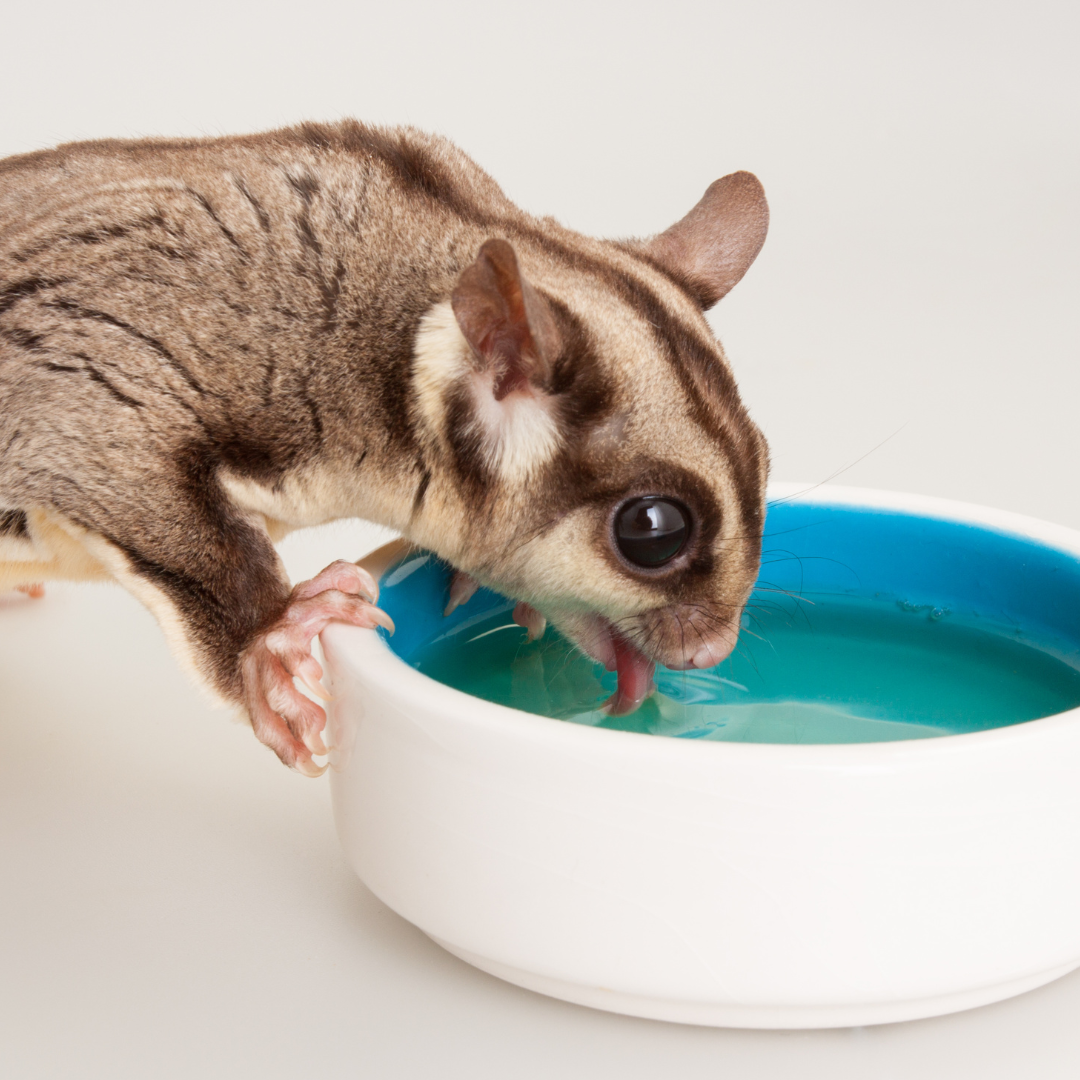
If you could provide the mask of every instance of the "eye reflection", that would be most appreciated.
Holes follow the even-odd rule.
[[[629,501],[620,508],[615,519],[615,537],[619,550],[630,563],[646,568],[655,568],[671,560],[682,550],[690,531],[690,513],[684,505],[660,496],[644,496]]]

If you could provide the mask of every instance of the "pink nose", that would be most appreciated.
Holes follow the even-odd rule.
[[[691,666],[700,669],[709,668],[716,665],[729,656],[734,647],[735,641],[729,641],[725,639],[713,639],[703,644],[695,653],[691,661]]]
[[[705,669],[714,666],[729,656],[734,647],[734,641],[729,642],[725,639],[717,638],[708,641],[698,647],[694,653],[678,658],[669,659],[664,661],[665,666],[673,670]]]

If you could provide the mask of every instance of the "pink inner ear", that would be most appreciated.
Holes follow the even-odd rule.
[[[493,386],[493,396],[496,401],[501,401],[510,394],[517,391],[532,393],[532,386],[527,373],[520,365],[508,365],[502,375],[498,376]]]
[[[482,340],[480,352],[488,367],[494,372],[493,395],[496,401],[502,401],[508,394],[518,391],[531,391],[530,383],[532,342],[526,319],[518,321],[511,319],[495,322]]]
[[[494,373],[493,395],[500,402],[513,392],[529,392],[545,382],[558,349],[558,338],[553,317],[546,301],[521,275],[516,256],[510,244],[504,240],[488,240],[481,248],[476,261],[464,270],[452,295],[452,306],[459,325],[482,369]]]

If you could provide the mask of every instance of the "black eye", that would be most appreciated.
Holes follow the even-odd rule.
[[[683,548],[690,531],[690,515],[686,506],[658,496],[646,496],[630,500],[617,511],[614,524],[616,542],[622,554],[629,562],[642,567],[653,568],[669,561]]]

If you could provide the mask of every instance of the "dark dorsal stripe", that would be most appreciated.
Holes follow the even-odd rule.
[[[405,133],[367,127],[353,120],[336,126],[305,124],[294,130],[302,142],[320,151],[338,150],[376,159],[392,173],[402,188],[435,201],[460,218],[484,229],[501,229],[546,251],[567,265],[600,279],[629,306],[642,312],[655,329],[657,339],[680,374],[689,397],[700,412],[699,423],[712,433],[719,424],[744,419],[734,380],[725,365],[717,363],[713,344],[702,339],[699,328],[679,318],[645,282],[537,228],[507,201],[504,214],[481,207],[453,174],[423,146],[409,141]],[[656,272],[680,289],[694,305],[700,305],[691,283],[663,270],[647,254],[634,250],[633,245],[618,244],[618,249]],[[712,404],[717,399],[722,407],[718,409]]]
[[[632,309],[639,311],[652,328],[654,340],[677,378],[689,402],[694,421],[717,442],[731,469],[743,521],[748,532],[759,532],[762,526],[761,489],[762,467],[760,441],[738,396],[736,384],[728,368],[716,358],[714,345],[703,340],[697,328],[681,320],[646,283],[534,229],[523,229],[513,224],[514,232],[530,240],[576,269],[597,276]]]
[[[740,400],[732,374],[716,357],[714,342],[704,340],[699,327],[684,320],[643,280],[538,228],[503,196],[501,191],[478,165],[475,173],[484,180],[492,206],[479,205],[474,189],[409,132],[370,127],[350,119],[335,125],[308,123],[270,135],[321,152],[343,152],[379,162],[403,189],[438,204],[464,221],[538,247],[574,269],[597,278],[651,324],[657,345],[679,380],[689,402],[694,420],[718,443],[729,463],[746,525],[760,529],[761,446]],[[701,302],[691,283],[657,267],[653,259],[630,244],[617,244],[618,250],[658,273],[681,290],[696,307]]]
[[[315,149],[348,152],[379,161],[405,190],[436,202],[464,221],[532,244],[576,270],[598,278],[628,306],[639,312],[652,327],[654,339],[682,386],[696,422],[718,443],[731,468],[744,523],[749,531],[760,531],[762,460],[758,438],[741,403],[732,374],[716,357],[714,342],[704,340],[699,328],[679,317],[646,282],[539,229],[507,201],[503,213],[480,206],[460,182],[425,146],[409,141],[404,133],[366,127],[353,120],[336,126],[306,124],[293,130],[292,137]],[[652,259],[628,245],[618,245],[619,250],[654,270],[681,290],[696,307],[701,303],[690,283],[658,269]],[[459,461],[475,458],[478,446],[458,447]]]
[[[25,512],[18,510],[0,510],[0,537],[24,539],[30,539],[28,520]]]

